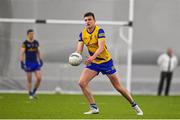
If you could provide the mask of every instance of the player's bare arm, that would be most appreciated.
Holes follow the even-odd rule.
[[[105,40],[98,40],[98,48],[94,54],[92,55],[94,56],[89,56],[87,60],[87,63],[91,63],[94,59],[96,59],[97,56],[103,52],[105,45]]]
[[[42,52],[41,54],[39,47],[38,50],[37,55],[39,60],[42,60],[43,59]]]
[[[77,47],[76,52],[80,54],[83,52],[84,43],[81,41],[79,41]]]
[[[20,54],[19,59],[20,61],[24,61],[24,58],[25,48],[21,47],[20,50]]]
[[[39,60],[41,68],[43,65],[43,57],[41,51],[40,53],[40,48],[38,48],[37,55],[37,56]]]

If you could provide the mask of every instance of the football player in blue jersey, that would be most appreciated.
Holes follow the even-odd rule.
[[[42,77],[41,76],[41,67],[43,66],[43,62],[41,53],[39,49],[39,43],[38,41],[34,39],[34,33],[33,29],[29,29],[28,31],[27,29],[27,39],[23,42],[21,47],[20,50],[20,58],[21,68],[25,71],[27,75],[27,79],[28,83],[27,86],[29,94],[29,99],[31,99],[35,98],[36,92],[40,85]],[[33,89],[32,88],[32,73],[34,73],[35,74],[36,82]]]

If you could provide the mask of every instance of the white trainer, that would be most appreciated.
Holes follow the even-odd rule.
[[[132,108],[136,111],[137,115],[142,116],[143,114],[143,112],[138,105],[136,105]]]
[[[34,97],[30,95],[29,98],[30,99],[34,99]]]
[[[90,108],[90,110],[89,111],[84,113],[85,114],[98,114],[99,113],[99,109]]]
[[[33,100],[31,99],[38,99],[37,96],[33,95],[30,95],[29,98],[29,99]]]

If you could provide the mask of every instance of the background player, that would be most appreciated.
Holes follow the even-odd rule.
[[[86,66],[83,70],[80,77],[79,84],[85,97],[86,97],[90,105],[90,109],[89,111],[84,113],[85,114],[95,114],[99,113],[99,110],[97,106],[94,98],[92,94],[88,85],[91,80],[101,72],[103,74],[107,75],[115,89],[120,93],[126,98],[137,113],[137,115],[143,115],[143,112],[135,102],[129,92],[122,85],[119,81],[119,79],[116,74],[116,70],[113,64],[113,61],[107,49],[106,44],[106,40],[104,30],[99,27],[100,26],[95,25],[95,17],[93,13],[89,12],[84,15],[85,27],[81,33],[80,32],[80,37],[76,51],[76,52],[81,53],[82,53],[84,44],[85,44],[88,50],[90,55],[85,62]]]
[[[27,40],[25,40],[22,44],[20,51],[20,56],[21,68],[25,71],[27,75],[28,87],[29,94],[29,98],[32,99],[35,97],[36,92],[40,85],[41,81],[41,72],[40,68],[43,66],[42,56],[39,49],[39,43],[38,41],[34,39],[34,31],[32,29],[28,29],[30,30],[27,30]],[[36,78],[36,82],[34,87],[32,90],[32,73],[34,72]]]

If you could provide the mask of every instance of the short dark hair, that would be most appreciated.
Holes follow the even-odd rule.
[[[90,16],[92,16],[95,21],[95,17],[94,13],[90,12],[88,12],[84,14],[84,18]]]
[[[34,32],[34,30],[32,29],[28,29],[27,32],[28,35],[30,32]]]

